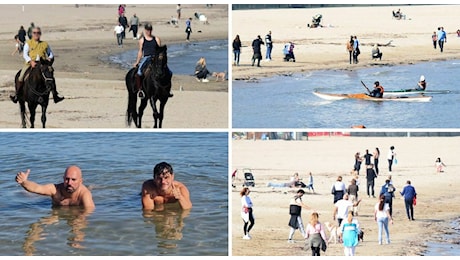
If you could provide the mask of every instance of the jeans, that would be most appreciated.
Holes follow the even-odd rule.
[[[305,237],[306,233],[305,232],[304,227],[301,216],[297,216],[297,219],[299,230],[303,237]],[[288,239],[291,240],[294,234],[296,229],[295,229],[291,227],[291,228]]]
[[[267,46],[266,51],[266,59],[270,59],[271,61],[271,55],[272,47],[271,46]]]
[[[141,58],[140,62],[139,60],[137,75],[142,76],[142,70],[144,66],[146,61],[150,58],[150,56],[146,56],[142,58]]]
[[[233,51],[234,53],[234,62],[238,65],[239,65],[240,55],[240,50],[235,50]]]
[[[405,199],[405,204],[406,212],[408,219],[409,219],[413,220],[414,218],[414,211],[413,204],[413,200],[412,198],[410,199]]]
[[[443,52],[443,50],[444,40],[440,40],[438,41],[439,47],[441,52]]]
[[[389,167],[388,165],[389,172],[392,172],[392,169],[393,159],[388,159],[388,163]]]
[[[131,29],[133,32],[133,38],[137,38],[138,26],[139,25],[131,25]]]
[[[374,185],[374,180],[372,179],[373,180],[368,180],[367,183],[367,195],[370,196],[370,195],[375,196]]]
[[[378,233],[378,238],[379,244],[382,244],[382,229],[384,229],[386,234],[386,240],[389,245],[390,242],[388,226],[388,217],[381,217],[377,219],[378,227],[379,228]]]
[[[116,33],[117,41],[118,46],[122,46],[123,42],[123,38],[121,33],[117,34]]]

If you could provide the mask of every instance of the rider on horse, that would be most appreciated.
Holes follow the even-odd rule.
[[[152,35],[152,25],[147,23],[144,27],[144,35],[139,41],[139,49],[134,67],[138,66],[137,67],[137,72],[135,75],[135,80],[139,98],[144,98],[145,94],[142,90],[142,81],[141,77],[143,76],[144,69],[146,64],[151,61],[151,57],[155,55],[155,51],[158,46],[161,46],[161,41],[159,37]],[[169,95],[171,98],[173,95],[171,92]]]
[[[14,96],[10,96],[10,98],[14,103],[18,103],[18,94],[22,90],[24,83],[24,78],[26,73],[30,67],[34,69],[37,65],[37,58],[45,60],[52,62],[54,56],[48,43],[40,40],[41,35],[41,31],[40,27],[34,27],[32,30],[32,39],[28,40],[25,44],[23,52],[23,57],[25,60],[25,64],[22,69],[19,77],[15,87],[16,91]],[[59,97],[54,83],[52,90],[54,100],[55,104],[61,101],[65,98],[63,97]]]

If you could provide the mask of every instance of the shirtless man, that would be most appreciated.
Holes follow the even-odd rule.
[[[86,209],[94,209],[95,205],[93,201],[91,192],[88,189],[83,183],[82,174],[81,169],[77,166],[72,165],[66,169],[63,178],[63,183],[57,184],[49,184],[41,185],[28,180],[30,172],[29,168],[26,172],[19,172],[16,177],[16,182],[22,186],[26,190],[30,192],[51,197],[53,206],[80,206]]]
[[[171,165],[165,162],[161,162],[154,167],[153,172],[153,178],[144,182],[142,186],[142,206],[144,210],[162,209],[165,204],[178,202],[182,209],[191,209],[192,205],[189,192],[186,186],[182,183],[174,180],[173,169]]]

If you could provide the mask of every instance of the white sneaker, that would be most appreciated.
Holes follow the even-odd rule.
[[[252,237],[248,232],[247,236],[251,239],[252,239]]]
[[[202,79],[202,82],[206,82],[205,83],[210,81],[207,79]]]
[[[201,82],[201,79],[197,78],[196,77],[197,82]]]
[[[248,235],[244,235],[243,238],[245,240],[250,240],[251,239]]]

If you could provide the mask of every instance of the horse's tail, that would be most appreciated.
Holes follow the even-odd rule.
[[[134,78],[135,68],[131,68],[126,75],[125,80],[126,85],[128,93],[128,104],[125,118],[126,126],[130,127],[133,121],[133,113],[135,113],[136,106],[135,102],[137,100],[132,98],[132,95],[136,95],[133,93],[134,85]]]

